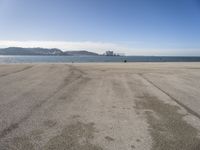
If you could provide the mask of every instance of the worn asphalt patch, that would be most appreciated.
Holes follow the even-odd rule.
[[[176,106],[173,106],[169,104],[166,104],[160,100],[156,97],[151,96],[147,93],[143,93],[145,94],[143,96],[139,96],[137,101],[136,102],[137,108],[140,109],[146,110],[145,113],[149,124],[149,128],[151,135],[153,139],[153,145],[152,150],[179,150],[177,149],[184,150],[199,150],[200,148],[200,140],[198,137],[198,130],[193,127],[183,120],[184,115],[178,113],[178,109],[180,109]]]
[[[45,145],[44,149],[47,150],[86,150],[104,150],[98,145],[93,144],[89,141],[92,139],[93,139],[93,134],[95,131],[94,124],[92,123],[87,124],[80,122],[76,122],[78,123],[68,125],[68,126],[63,129],[61,134],[50,139],[48,143]]]

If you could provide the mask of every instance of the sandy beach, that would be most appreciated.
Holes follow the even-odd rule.
[[[77,64],[0,64],[0,149],[3,150],[135,150],[200,150],[200,63],[83,63]]]

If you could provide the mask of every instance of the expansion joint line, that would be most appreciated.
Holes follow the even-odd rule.
[[[191,114],[195,116],[199,119],[200,119],[200,115],[196,112],[194,111],[190,108],[184,104],[182,103],[178,100],[162,89],[153,82],[143,75],[144,74],[139,73],[138,75],[141,77],[156,88],[162,92],[169,97],[170,97],[170,99],[174,101],[178,104],[184,108]]]

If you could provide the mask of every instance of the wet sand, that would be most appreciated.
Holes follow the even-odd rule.
[[[200,63],[88,63],[78,64],[4,64],[0,65],[0,149],[3,150],[72,150],[165,150],[200,150]]]

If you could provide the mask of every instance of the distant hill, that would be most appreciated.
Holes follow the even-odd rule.
[[[66,55],[76,56],[79,55],[91,55],[96,56],[100,54],[98,54],[93,52],[85,51],[87,50],[82,50],[80,51],[67,51],[63,53]]]
[[[61,55],[64,53],[61,50],[57,49],[54,48],[54,49],[37,48],[28,48],[12,47],[8,47],[10,48],[6,48],[0,49],[0,55]]]
[[[67,51],[63,52],[62,50],[54,48],[53,49],[41,48],[28,48],[14,47],[11,47],[7,48],[1,48],[0,51],[0,55],[64,55],[75,56],[79,55],[77,56],[86,55],[95,55],[95,56],[99,54],[91,52],[85,50],[79,51]]]

